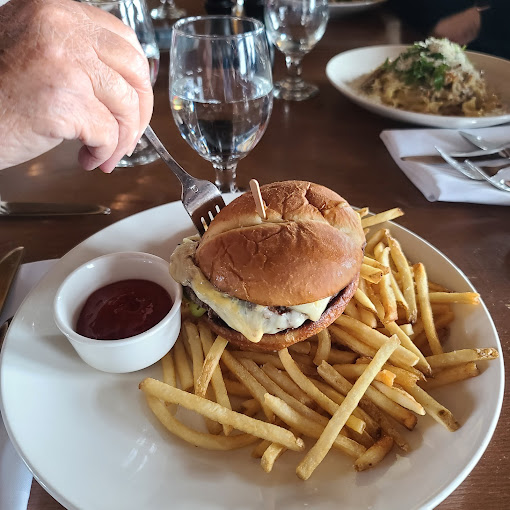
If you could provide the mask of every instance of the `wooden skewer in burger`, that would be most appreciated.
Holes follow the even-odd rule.
[[[267,351],[276,351],[312,336],[328,326],[341,314],[357,288],[365,239],[359,216],[342,197],[324,186],[304,181],[282,181],[260,187],[263,216],[258,213],[253,193],[246,193],[238,197],[217,215],[202,238],[194,237],[184,239],[171,256],[170,272],[174,279],[183,285],[185,297],[207,310],[205,318],[213,332],[244,349]]]

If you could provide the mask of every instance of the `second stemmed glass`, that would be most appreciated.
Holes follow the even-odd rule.
[[[222,192],[237,191],[236,178],[237,163],[257,144],[266,128],[272,108],[272,71],[264,25],[257,20],[227,16],[201,16],[179,20],[173,25],[170,58],[170,77],[169,92],[173,116],[183,138],[204,158],[212,163],[216,173],[216,184]]]
[[[179,19],[186,16],[186,11],[176,6],[174,0],[161,0],[161,5],[151,10],[151,15],[152,19],[160,21],[160,20],[164,20],[169,21]]]
[[[281,51],[285,54],[288,76],[275,84],[275,97],[290,100],[298,101],[307,99],[318,93],[318,87],[312,84],[306,83],[301,77],[302,68],[301,62],[305,54],[309,52],[323,36],[325,32],[329,15],[328,0],[267,0],[265,11],[265,22],[269,40]]]
[[[97,7],[115,16],[133,29],[148,60],[150,70],[152,86],[154,84],[158,74],[160,54],[155,37],[154,29],[148,13],[148,9],[145,0],[79,0],[85,3]],[[151,163],[160,157],[144,135],[143,134],[131,156],[124,156],[117,165],[117,167],[131,167]]]

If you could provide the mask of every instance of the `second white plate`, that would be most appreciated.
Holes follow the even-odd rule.
[[[373,71],[388,58],[392,60],[408,47],[403,45],[383,45],[354,49],[337,55],[328,62],[326,69],[326,73],[331,83],[348,98],[362,107],[368,110],[383,116],[408,123],[442,128],[461,129],[493,126],[510,122],[510,114],[476,117],[445,116],[412,112],[399,109],[379,103],[367,97],[354,87],[352,83],[356,79]],[[510,89],[507,85],[510,81],[510,61],[475,52],[466,52],[469,58],[477,68],[484,71],[488,86],[500,96],[504,104],[510,107]]]
[[[386,0],[340,0],[336,1],[330,1],[329,5],[330,17],[337,17],[354,14],[368,10],[383,4]]]

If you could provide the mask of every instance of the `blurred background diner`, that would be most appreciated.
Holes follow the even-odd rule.
[[[452,0],[448,1],[438,0],[389,0],[388,4],[391,10],[406,24],[416,29],[422,37],[431,36],[447,38],[461,45],[465,45],[470,49],[487,53],[506,58],[510,58],[510,34],[508,30],[508,20],[510,16],[510,3],[506,0],[480,0],[476,2],[469,0]]]

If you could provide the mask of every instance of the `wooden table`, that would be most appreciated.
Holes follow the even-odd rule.
[[[325,74],[325,67],[329,59],[343,50],[377,44],[410,42],[412,37],[407,31],[402,35],[398,22],[381,9],[353,17],[331,20],[325,37],[304,61],[304,77],[320,86],[320,95],[301,104],[276,101],[268,128],[259,144],[238,168],[241,185],[254,176],[262,183],[287,179],[313,180],[337,191],[353,204],[369,207],[376,212],[400,205],[407,213],[398,222],[430,242],[457,264],[479,290],[495,322],[506,355],[510,354],[510,226],[510,207],[447,203],[429,203],[405,176],[390,157],[379,137],[382,129],[407,127],[364,111],[347,100],[330,85]],[[74,217],[51,219],[0,219],[0,254],[20,244],[26,247],[26,262],[60,257],[84,239],[116,221],[146,209],[179,199],[180,188],[173,174],[159,161],[146,166],[117,170],[109,176],[98,171],[85,172],[79,168],[76,157],[77,143],[66,143],[51,152],[23,165],[0,172],[0,188],[3,200],[68,201],[79,197],[79,201],[101,203],[112,208],[111,216]],[[504,402],[499,426],[483,457],[466,480],[439,508],[455,510],[501,509],[510,507],[510,406],[508,397]],[[163,141],[183,167],[202,178],[213,179],[212,166],[198,156],[180,137],[171,116],[167,92],[167,56],[163,55],[161,70],[155,90],[155,107],[152,125]],[[63,508],[34,481],[28,508],[32,510],[55,510]],[[275,64],[275,80],[284,75],[283,58],[277,53]],[[196,13],[200,8],[195,1]]]

